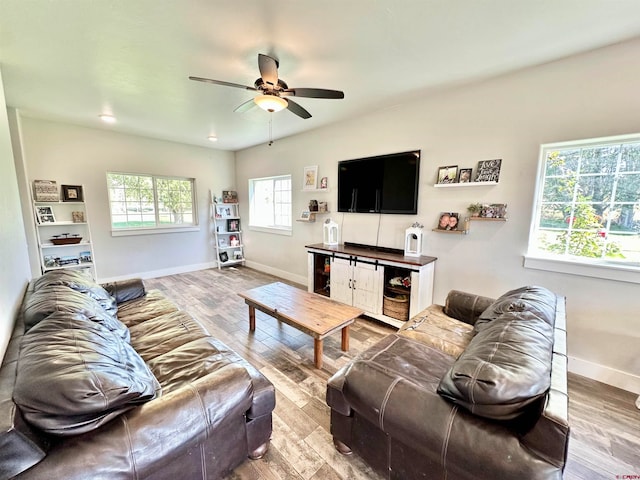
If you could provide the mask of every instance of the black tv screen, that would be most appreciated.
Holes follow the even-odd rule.
[[[342,161],[338,162],[338,212],[375,213],[404,214],[417,214],[419,176],[420,156],[420,150]]]

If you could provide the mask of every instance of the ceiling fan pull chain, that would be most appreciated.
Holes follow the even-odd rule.
[[[273,112],[270,112],[269,115],[269,141],[268,146],[271,146],[273,143],[272,128]]]

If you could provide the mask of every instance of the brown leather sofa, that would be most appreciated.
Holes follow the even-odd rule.
[[[267,451],[272,430],[272,411],[275,406],[274,386],[258,371],[221,342],[211,336],[197,320],[178,308],[158,291],[146,292],[142,281],[134,280],[99,286],[80,273],[66,270],[50,272],[30,282],[8,346],[0,370],[0,479],[136,479],[221,478],[248,457],[259,458]]]
[[[345,455],[355,451],[387,479],[528,479],[561,479],[566,460],[569,435],[565,311],[565,299],[541,287],[524,287],[507,293],[496,300],[456,291],[450,292],[444,307],[433,305],[413,318],[396,333],[389,335],[360,355],[330,378],[327,389],[327,402],[331,409],[331,430],[336,448]]]

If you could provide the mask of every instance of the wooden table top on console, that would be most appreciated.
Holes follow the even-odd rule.
[[[348,327],[354,322],[357,317],[364,313],[363,310],[343,304],[280,282],[276,282],[239,293],[249,307],[250,330],[255,331],[255,308],[313,337],[314,341],[314,358],[317,369],[322,367],[322,340],[327,336],[342,329],[342,350],[347,351],[349,347]]]
[[[340,244],[336,246],[328,246],[321,243],[304,246],[305,248],[315,250],[320,250],[329,254],[334,253],[338,254],[372,258],[379,260],[400,263],[419,267],[436,261],[437,257],[425,256],[423,255],[418,257],[410,256],[405,256],[402,250],[389,248],[360,245]]]

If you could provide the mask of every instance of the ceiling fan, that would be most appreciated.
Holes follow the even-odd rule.
[[[241,104],[233,111],[238,112],[244,112],[256,105],[269,112],[276,112],[286,108],[303,119],[311,118],[311,114],[299,104],[288,98],[282,97],[303,97],[310,98],[343,99],[344,95],[343,91],[314,88],[290,88],[283,80],[278,78],[279,61],[267,55],[258,54],[258,64],[261,77],[256,80],[253,87],[229,82],[193,76],[188,76],[191,80],[261,92],[256,97]]]

